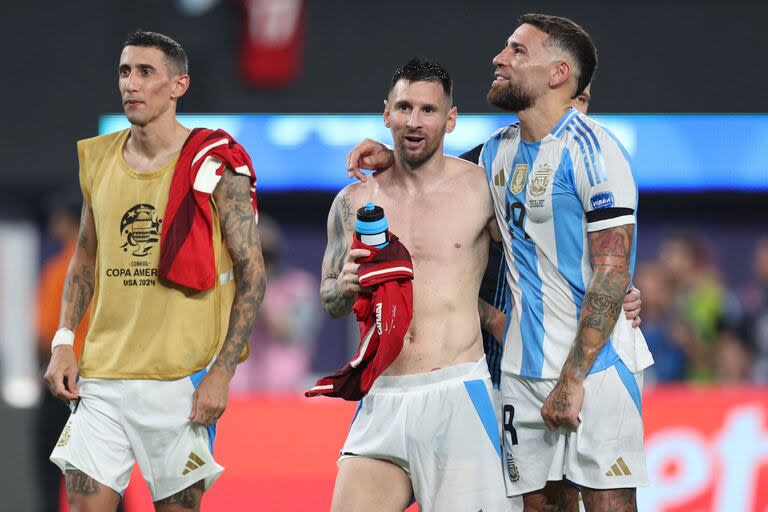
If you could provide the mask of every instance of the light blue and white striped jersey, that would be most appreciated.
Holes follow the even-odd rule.
[[[626,152],[616,138],[605,128],[573,109],[569,109],[550,134],[540,141],[528,144],[522,140],[518,123],[498,130],[485,144],[480,159],[489,180],[496,217],[501,227],[504,251],[508,269],[507,326],[502,371],[531,378],[558,378],[576,334],[583,298],[592,276],[587,233],[636,222],[637,189]],[[633,373],[652,364],[652,359],[641,333],[620,314],[617,326],[593,365],[591,373],[606,369],[621,359]],[[633,243],[631,267],[634,271],[635,248]]]

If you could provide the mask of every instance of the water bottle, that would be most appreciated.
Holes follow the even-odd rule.
[[[368,202],[357,211],[357,216],[355,226],[358,239],[364,244],[381,249],[387,246],[389,242],[388,222],[383,210],[380,206],[375,205],[371,202]]]

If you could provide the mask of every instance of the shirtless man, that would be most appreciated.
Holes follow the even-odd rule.
[[[450,76],[439,66],[416,58],[395,72],[384,110],[384,122],[392,131],[396,158],[391,170],[365,182],[350,184],[336,196],[328,217],[328,243],[323,262],[321,296],[325,308],[334,318],[349,314],[357,294],[364,291],[359,284],[355,259],[369,254],[366,250],[350,250],[356,210],[370,200],[384,209],[391,230],[411,252],[414,267],[413,316],[401,353],[363,399],[343,449],[332,504],[332,511],[403,511],[414,495],[423,511],[504,511],[506,503],[501,467],[498,417],[491,399],[492,384],[483,351],[477,297],[488,254],[489,228],[496,228],[487,182],[482,169],[465,161],[443,155],[443,138],[456,125],[457,109],[452,105]]]

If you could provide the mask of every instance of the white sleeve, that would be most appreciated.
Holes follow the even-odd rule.
[[[499,141],[504,137],[505,133],[510,127],[501,127],[493,132],[487,141],[481,145],[464,154],[468,155],[480,149],[477,159],[477,165],[485,169],[493,167],[492,159],[495,158],[495,149],[490,156],[487,152],[489,145],[498,148]],[[485,161],[487,157],[491,159],[491,161],[487,162]]]
[[[479,153],[477,165],[485,169],[484,156],[485,148],[485,144],[483,144]]]
[[[617,139],[604,128],[595,125],[590,126],[583,122],[578,128],[578,157],[574,159],[574,171],[575,185],[586,215],[588,233],[622,225],[635,224],[635,213],[637,205],[637,188],[626,153]]]

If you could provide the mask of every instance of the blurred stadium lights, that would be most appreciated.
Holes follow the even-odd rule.
[[[696,191],[722,190],[768,192],[768,154],[763,149],[768,143],[768,115],[628,115],[598,115],[592,117],[608,127],[621,142],[632,159],[639,187],[644,191]],[[347,151],[364,137],[391,143],[390,132],[384,125],[380,114],[348,115],[293,115],[247,114],[205,115],[183,114],[178,119],[188,127],[202,126],[225,129],[249,151],[257,170],[260,192],[312,190],[337,191],[349,182],[344,170]],[[513,116],[462,114],[454,132],[446,136],[445,147],[447,153],[457,155],[483,142],[493,131],[514,121]],[[98,133],[107,133],[128,127],[128,122],[122,114],[101,116]]]
[[[2,398],[9,406],[21,408],[31,407],[38,403],[41,385],[36,358],[36,303],[35,299],[38,269],[38,231],[32,223],[22,222],[9,223],[3,222],[0,226],[0,367]]]

